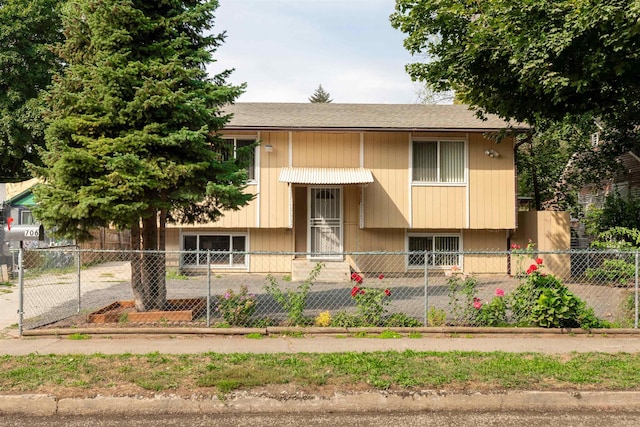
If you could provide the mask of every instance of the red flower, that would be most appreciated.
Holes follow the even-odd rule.
[[[389,289],[385,289],[384,292],[386,296],[390,297],[391,295],[391,291]]]
[[[475,298],[475,296],[473,300],[473,305],[475,309],[481,309],[482,305],[481,300],[479,298]]]
[[[355,281],[360,284],[361,283],[363,282],[363,278],[359,274],[354,272],[353,274],[352,272],[351,278],[354,282]]]
[[[534,261],[539,265],[541,265],[543,263],[543,259],[542,258],[538,258]]]
[[[537,270],[538,270],[538,266],[534,264],[532,264],[526,272],[528,273],[526,274],[530,274]]]
[[[501,297],[505,295],[505,291],[503,289],[499,288],[497,288],[495,292],[495,295]]]
[[[385,276],[383,275],[385,274],[380,274],[379,277],[380,280],[383,280]]]
[[[520,245],[516,244],[512,244],[511,247],[511,249],[521,249]]]
[[[351,296],[354,297],[359,293],[361,292],[361,289],[359,287],[355,286],[354,286],[351,291]]]

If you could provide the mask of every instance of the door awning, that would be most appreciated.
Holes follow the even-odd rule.
[[[369,169],[361,168],[311,168],[285,167],[280,171],[279,181],[288,183],[299,184],[334,185],[374,183],[372,174]]]

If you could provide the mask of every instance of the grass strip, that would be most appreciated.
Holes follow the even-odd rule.
[[[390,352],[311,354],[227,354],[210,353],[185,355],[170,355],[151,353],[144,355],[37,355],[0,357],[0,394],[55,392],[78,394],[97,389],[102,394],[126,389],[159,392],[171,392],[181,390],[212,395],[240,389],[247,390],[258,387],[281,384],[291,384],[308,389],[330,386],[343,390],[444,390],[448,391],[559,390],[640,390],[640,354],[577,353],[568,355],[546,355],[534,353],[428,352]]]

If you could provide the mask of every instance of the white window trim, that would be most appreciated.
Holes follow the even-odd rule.
[[[463,137],[411,137],[409,145],[410,154],[409,155],[409,178],[411,186],[419,187],[424,186],[439,187],[463,187],[468,185],[469,168],[468,163],[468,134]],[[413,148],[414,142],[438,142],[438,160],[440,156],[440,142],[464,142],[464,157],[463,161],[464,173],[464,177],[462,182],[448,183],[437,181],[432,182],[428,181],[415,181],[413,178]],[[440,171],[438,167],[438,179],[440,179]]]
[[[229,236],[232,245],[233,237],[241,236],[245,236],[245,250],[242,252],[246,252],[244,264],[232,264],[232,255],[229,255],[229,264],[221,265],[223,264],[211,264],[211,269],[226,269],[249,270],[250,262],[250,256],[248,253],[250,250],[250,240],[248,231],[246,232],[229,232],[214,230],[216,231],[181,231],[180,236],[180,251],[186,251],[184,248],[184,236],[198,236],[198,247],[199,245],[199,236]],[[180,266],[192,268],[206,268],[206,264],[203,265],[199,264],[182,264],[182,261]]]
[[[259,185],[260,167],[260,143],[254,147],[254,178],[247,181],[247,185]],[[234,144],[234,150],[233,154],[236,159],[236,151],[237,147],[236,142],[238,139],[243,140],[250,140],[259,141],[259,135],[242,135],[224,134],[220,137],[225,140],[233,140]]]
[[[405,240],[405,251],[409,254],[409,239],[412,237],[454,237],[458,238],[459,246],[458,252],[462,253],[464,248],[463,243],[463,233],[439,233],[417,232],[412,232],[410,233],[406,233]],[[409,258],[408,254],[405,258],[405,266],[406,270],[423,270],[425,265],[409,265]],[[432,265],[428,268],[443,270],[450,269],[452,266],[447,265],[445,266]],[[461,253],[458,257],[459,262],[457,266],[462,270],[464,265],[464,257]]]

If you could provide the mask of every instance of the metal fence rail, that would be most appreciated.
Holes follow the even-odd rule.
[[[522,251],[345,253],[321,263],[306,261],[306,254],[278,252],[149,252],[82,250],[73,247],[21,250],[13,273],[20,286],[19,329],[83,326],[200,326],[204,327],[297,325],[340,326],[497,326],[532,325],[551,327],[638,327],[638,252],[589,251],[527,252]],[[563,303],[574,317],[548,320],[544,310],[561,310]],[[146,312],[140,312],[132,304],[141,300],[146,303]],[[459,260],[458,265],[443,267],[438,264]],[[152,284],[141,287],[134,293],[135,283]]]

